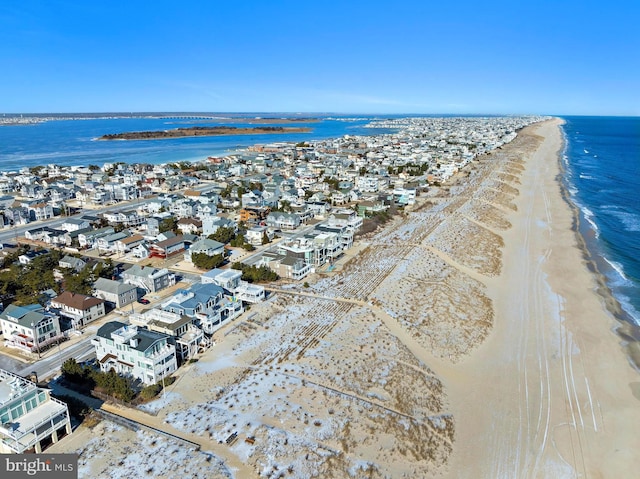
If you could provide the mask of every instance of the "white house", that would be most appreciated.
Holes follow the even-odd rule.
[[[78,218],[68,218],[61,224],[61,229],[62,229],[68,232],[89,228],[90,222],[84,219]]]
[[[105,324],[99,328],[92,342],[96,350],[96,356],[102,371],[107,372],[112,368],[119,374],[137,379],[147,385],[158,383],[177,370],[176,351],[174,345],[170,344],[168,335],[125,324],[114,320]]]
[[[59,322],[59,317],[54,313],[47,311],[39,304],[34,304],[23,306],[17,306],[11,303],[0,315],[0,324],[2,328],[4,342],[5,346],[33,353],[42,351],[42,349],[63,338]]]
[[[149,292],[156,292],[167,287],[175,285],[176,280],[175,275],[165,268],[159,269],[137,265],[136,264],[121,274],[123,281],[126,283],[134,285]]]
[[[176,352],[182,361],[190,359],[196,355],[200,349],[204,349],[210,345],[210,340],[206,338],[203,331],[195,325],[196,318],[187,316],[180,314],[155,308],[139,313],[132,314],[128,317],[132,325],[143,327],[149,330],[168,335],[174,338],[176,348]]]
[[[189,249],[185,251],[184,256],[185,260],[192,262],[192,255],[198,253],[202,254],[203,253],[209,256],[214,256],[220,254],[224,254],[224,244],[214,240],[207,239],[203,239],[194,243]]]
[[[203,274],[201,277],[202,284],[212,283],[217,285],[224,289],[225,292],[239,300],[249,303],[257,303],[265,300],[265,290],[263,286],[252,284],[241,280],[242,275],[241,271],[231,269],[223,270],[217,268]]]

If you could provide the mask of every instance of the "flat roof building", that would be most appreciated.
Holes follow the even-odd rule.
[[[7,371],[0,369],[0,453],[21,453],[31,451],[38,453],[42,452],[42,441],[56,443],[61,435],[72,433],[67,405],[51,396],[47,389],[39,388],[35,383]]]

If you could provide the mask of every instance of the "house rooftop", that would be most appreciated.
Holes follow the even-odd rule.
[[[127,325],[117,321],[112,321],[101,326],[97,332],[97,336],[107,339],[116,341],[127,342],[131,348],[143,352],[153,345],[157,341],[169,338],[164,334],[155,332],[135,326]],[[132,344],[130,340],[138,340]]]
[[[94,289],[97,291],[103,291],[108,293],[117,294],[121,294],[138,288],[134,285],[128,284],[104,278],[98,278],[94,284]]]
[[[77,293],[73,293],[69,291],[65,291],[51,301],[54,303],[58,303],[79,310],[86,310],[96,305],[104,303],[105,300]]]

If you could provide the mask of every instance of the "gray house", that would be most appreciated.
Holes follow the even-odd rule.
[[[141,288],[148,292],[156,292],[167,287],[175,285],[176,280],[175,275],[165,268],[163,269],[135,265],[121,274],[124,282]]]
[[[67,255],[60,259],[58,265],[62,268],[66,268],[75,270],[78,274],[86,266],[86,262],[82,259]]]
[[[137,286],[133,284],[128,284],[104,278],[99,278],[94,284],[95,296],[101,298],[110,303],[114,304],[116,308],[121,308],[137,300]]]

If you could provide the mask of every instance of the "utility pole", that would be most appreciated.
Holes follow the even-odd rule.
[[[36,344],[38,356],[38,359],[42,358],[41,357],[40,353],[38,337],[37,330],[37,323],[34,328],[34,324],[33,322],[31,323],[32,333],[34,337],[34,341]]]

